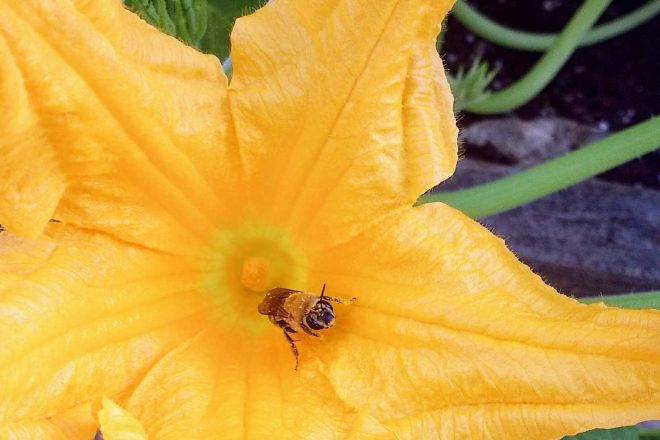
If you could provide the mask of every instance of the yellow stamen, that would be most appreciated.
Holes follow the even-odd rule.
[[[248,257],[243,263],[240,281],[244,287],[255,292],[265,292],[269,284],[271,276],[271,270],[270,263],[265,258],[259,257]]]

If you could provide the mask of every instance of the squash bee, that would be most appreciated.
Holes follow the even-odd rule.
[[[263,315],[267,315],[272,323],[283,329],[284,336],[289,343],[295,359],[295,370],[297,370],[299,353],[291,334],[301,332],[317,337],[320,336],[314,331],[331,328],[335,322],[334,311],[330,301],[344,304],[353,302],[357,298],[353,298],[349,301],[331,297],[325,295],[325,287],[324,283],[320,296],[313,293],[285,288],[278,287],[268,291],[258,307],[258,312]]]

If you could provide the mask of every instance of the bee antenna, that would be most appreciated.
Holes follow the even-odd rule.
[[[326,285],[324,282],[320,296],[320,300],[323,300],[324,293],[326,286]]]

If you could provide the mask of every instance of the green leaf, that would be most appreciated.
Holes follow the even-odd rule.
[[[208,5],[206,0],[168,0],[168,10],[173,12],[173,20],[176,26],[177,36],[195,47],[199,47],[200,42],[206,33],[207,27]]]
[[[214,54],[223,62],[229,55],[230,49],[230,33],[236,18],[250,13],[267,3],[267,0],[124,0],[125,5],[152,25],[171,35],[204,52]]]
[[[236,18],[250,13],[257,9],[267,2],[263,0],[208,0],[208,25],[206,34],[200,43],[200,48],[205,52],[215,54],[221,61],[229,56],[230,49],[229,36],[232,27]]]
[[[202,38],[207,33],[208,9],[207,0],[124,0],[125,5],[146,21],[168,34],[180,39],[189,45],[199,49]]]
[[[561,440],[640,440],[638,428],[634,426],[624,427],[612,429],[597,429],[589,431],[573,436],[566,436]]]

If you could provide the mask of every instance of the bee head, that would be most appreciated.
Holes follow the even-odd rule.
[[[333,308],[329,302],[322,299],[319,299],[314,306],[313,306],[305,317],[305,324],[313,330],[320,330],[329,328],[334,325],[335,319]]]

